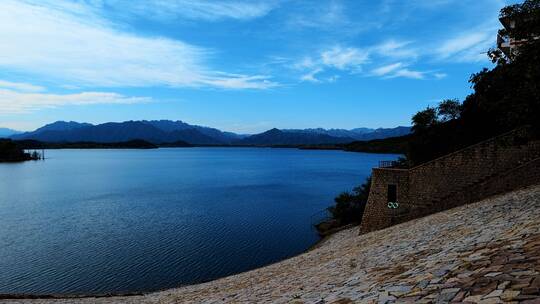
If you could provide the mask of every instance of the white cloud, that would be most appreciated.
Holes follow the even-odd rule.
[[[387,79],[398,78],[420,79],[424,79],[428,77],[432,79],[441,79],[445,78],[448,74],[438,72],[428,71],[421,71],[413,70],[406,68],[408,65],[401,62],[385,65],[374,69],[370,71],[371,76],[375,76],[380,77]]]
[[[182,18],[187,19],[211,21],[216,21],[224,19],[229,19],[246,20],[261,17],[266,15],[280,4],[278,1],[272,0],[265,1],[257,0],[248,1],[242,0],[223,0],[219,1],[213,0],[171,0],[167,1],[159,0],[146,0],[142,1],[124,0],[113,0],[106,3],[108,5],[113,5],[123,10],[128,14],[134,14],[148,18],[162,19],[177,19]],[[93,3],[96,5],[102,6],[102,3]]]
[[[442,79],[447,77],[448,75],[445,73],[434,73],[433,76],[437,79]]]
[[[259,75],[252,76],[229,74],[224,74],[223,76],[215,77],[208,77],[203,80],[205,84],[217,87],[232,89],[267,89],[279,86],[279,84],[268,79],[271,77]]]
[[[256,88],[265,88],[277,85],[261,76],[241,75],[231,76],[208,67],[207,60],[213,53],[209,50],[191,45],[181,41],[157,37],[142,37],[132,34],[115,30],[113,26],[95,15],[93,10],[81,4],[73,4],[51,5],[49,1],[45,1],[46,5],[36,5],[26,2],[3,0],[0,5],[0,68],[8,69],[48,78],[64,85],[89,86],[152,86],[156,85],[197,87],[206,86],[235,89]]]
[[[405,63],[399,62],[397,63],[391,64],[383,66],[376,68],[371,71],[371,75],[385,78],[389,79],[394,78],[401,78],[420,79],[424,79],[427,74],[430,74],[430,72],[419,71],[407,69]],[[434,74],[433,76],[437,78],[437,75],[444,75],[442,74]]]
[[[361,71],[362,67],[369,59],[369,52],[358,48],[350,47],[336,46],[322,50],[316,57],[305,57],[292,65],[292,68],[303,72],[300,78],[301,81],[312,82],[335,82],[339,77],[339,75],[335,75],[323,78],[317,77],[317,75],[333,70],[351,73],[357,73]]]
[[[441,59],[455,59],[462,62],[475,62],[484,60],[488,60],[485,54],[491,46],[493,46],[495,42],[496,28],[491,29],[479,30],[460,34],[445,41],[435,50],[435,54]]]
[[[380,32],[381,40],[365,45],[340,45],[306,57],[292,66],[302,72],[299,76],[302,81],[325,82],[329,74],[336,72],[341,75],[356,73],[368,76],[385,78],[440,79],[447,77],[440,67],[459,62],[478,62],[487,60],[485,52],[494,45],[497,30],[500,26],[497,17],[498,12],[505,5],[503,0],[482,0],[476,1],[440,0],[427,1],[421,0],[402,1],[398,0],[384,0],[380,11],[375,10],[368,12],[381,20],[381,26],[376,31]],[[459,16],[467,16],[446,24],[434,19],[446,15],[449,9]],[[403,25],[402,37],[385,36],[389,28],[392,32]],[[434,27],[427,29],[411,30],[411,24],[420,23]],[[349,3],[349,6],[335,12],[348,13],[364,5],[355,6]],[[314,26],[327,27],[327,23],[322,19],[311,19]],[[337,41],[345,36],[340,33],[333,36],[331,41]],[[329,1],[324,3],[344,4],[339,1]],[[361,12],[356,20],[365,19]],[[324,4],[313,6],[323,8]],[[340,19],[333,21],[338,25]],[[454,20],[453,14],[448,20]],[[392,26],[383,27],[387,23]],[[332,11],[327,7],[327,13]],[[359,22],[359,27],[365,23]],[[347,15],[343,15],[345,22]],[[413,22],[406,21],[410,18]]]
[[[317,83],[322,81],[318,79],[316,77],[317,74],[322,72],[323,71],[321,68],[317,68],[301,76],[301,81],[302,81],[312,82]]]
[[[336,46],[331,49],[321,53],[321,60],[322,64],[342,70],[350,69],[355,70],[359,69],[361,65],[367,61],[369,57],[368,53],[357,48],[350,47],[344,48],[340,46]]]
[[[373,69],[371,73],[376,76],[384,76],[402,67],[403,67],[403,63],[399,62],[397,63],[391,64],[379,67],[380,68]]]
[[[320,64],[314,60],[310,57],[304,57],[299,61],[293,64],[292,67],[299,70],[310,69],[314,68],[317,64],[318,65]],[[284,62],[287,63],[288,65],[288,62]]]
[[[4,88],[7,89],[13,89],[18,91],[29,92],[38,92],[43,91],[46,89],[44,87],[38,86],[32,84],[16,82],[12,82],[8,81],[0,80],[0,89]]]
[[[395,78],[400,77],[414,79],[424,79],[426,72],[417,71],[411,70],[404,68],[406,69],[401,69],[397,71],[391,76],[388,78]]]
[[[413,43],[410,41],[406,41],[388,40],[373,47],[373,51],[377,53],[381,56],[389,58],[399,58],[416,59],[418,56],[418,52],[415,48],[410,48],[409,45]]]
[[[111,104],[131,104],[151,101],[151,99],[144,97],[128,97],[120,94],[107,92],[84,92],[73,94],[59,94],[39,93],[19,92],[14,90],[4,89],[0,88],[0,114],[10,114],[25,113],[45,108],[50,108],[69,105]]]
[[[300,80],[304,82],[323,83],[334,82],[338,79],[340,75],[336,75],[328,77],[329,72],[343,72],[351,74],[361,74],[367,76],[373,76],[388,79],[396,78],[423,79],[429,78],[434,79],[441,79],[447,76],[445,73],[430,71],[424,71],[411,68],[419,58],[425,59],[433,56],[433,51],[420,52],[414,49],[407,47],[413,42],[407,41],[388,40],[382,43],[363,48],[336,46],[323,50],[316,56],[303,58],[292,65],[295,70],[301,71]],[[381,62],[384,64],[375,67],[374,64]],[[366,66],[370,69],[366,72],[362,72]],[[391,59],[401,59],[397,62],[392,62]]]

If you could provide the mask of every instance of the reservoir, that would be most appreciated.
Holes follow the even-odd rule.
[[[0,164],[0,294],[93,294],[150,291],[202,282],[263,266],[301,253],[318,241],[318,237],[312,223],[340,192],[348,191],[362,183],[379,161],[396,159],[397,155],[354,153],[339,151],[257,148],[171,148],[146,150],[46,150],[46,161]]]

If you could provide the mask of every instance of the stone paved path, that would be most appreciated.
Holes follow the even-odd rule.
[[[368,303],[540,303],[540,187],[534,187],[483,201],[358,237],[358,229],[343,231],[333,236],[319,248],[288,260],[259,269],[207,283],[154,293],[143,296],[52,300],[5,300],[0,303],[187,303],[331,303],[335,304]]]

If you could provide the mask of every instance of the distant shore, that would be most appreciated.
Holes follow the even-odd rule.
[[[9,163],[29,161],[42,159],[43,156],[39,153],[35,151],[31,153],[27,152],[15,142],[9,139],[0,139],[0,163]]]
[[[174,148],[206,147],[227,148],[290,148],[306,150],[339,150],[351,152],[357,152],[387,154],[406,154],[407,146],[410,136],[402,136],[390,138],[365,141],[358,141],[345,144],[317,144],[315,145],[297,144],[255,145],[216,144],[191,144],[181,141],[169,143],[162,143],[156,144],[143,140],[133,140],[122,142],[45,142],[33,140],[22,140],[14,141],[17,145],[23,149],[141,149]]]

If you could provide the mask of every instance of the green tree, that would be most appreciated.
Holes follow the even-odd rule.
[[[437,116],[438,114],[440,120],[443,121],[447,121],[457,119],[460,117],[462,109],[461,103],[456,99],[446,99],[439,103],[438,107],[437,108]]]
[[[426,109],[417,113],[412,117],[413,129],[414,132],[420,132],[428,129],[438,123],[438,118],[436,109],[432,107],[427,107]]]
[[[540,34],[540,0],[525,0],[523,3],[507,6],[502,9],[500,13],[500,19],[507,19],[516,22],[514,27],[500,29],[498,33],[502,36],[508,36],[517,39],[532,39],[536,37]]]
[[[0,139],[0,162],[22,161],[30,159],[30,155],[26,154],[20,147],[18,147],[16,143],[9,139]]]

